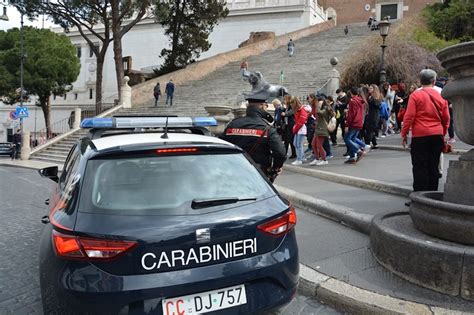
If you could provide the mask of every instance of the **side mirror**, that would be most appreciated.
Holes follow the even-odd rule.
[[[49,178],[54,181],[57,182],[59,181],[58,172],[58,167],[56,166],[51,166],[53,167],[49,167],[38,170],[39,173],[41,177]]]

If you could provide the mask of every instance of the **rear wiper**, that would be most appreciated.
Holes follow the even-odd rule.
[[[196,209],[208,207],[221,205],[235,203],[243,201],[254,201],[258,199],[256,198],[245,198],[241,199],[236,197],[226,197],[226,198],[204,199],[196,199],[192,200],[191,208]]]

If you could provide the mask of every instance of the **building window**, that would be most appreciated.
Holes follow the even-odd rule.
[[[77,56],[80,60],[81,59],[82,53],[81,46],[76,46],[77,52]]]
[[[89,92],[89,99],[93,99],[93,89],[90,89]]]
[[[63,97],[65,101],[67,98],[67,94],[64,94]]]
[[[74,93],[74,100],[77,100],[78,98],[78,93]]]
[[[381,8],[381,14],[380,19],[382,20],[386,18],[387,17],[389,17],[390,20],[398,19],[398,4],[389,4],[385,5],[382,5]]]

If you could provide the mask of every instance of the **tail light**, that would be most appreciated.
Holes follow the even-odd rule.
[[[198,148],[194,147],[189,147],[191,148],[178,148],[160,149],[156,150],[156,153],[161,154],[167,154],[186,153],[193,153],[198,152]]]
[[[137,243],[133,241],[105,240],[101,239],[83,238],[76,236],[63,234],[53,230],[52,237],[53,235],[53,244],[57,255],[64,258],[106,260],[115,258],[134,247]]]
[[[257,229],[266,233],[270,234],[274,236],[279,236],[288,232],[295,226],[297,221],[295,209],[292,207],[290,207],[290,210],[284,214],[284,215],[265,223],[258,226]]]

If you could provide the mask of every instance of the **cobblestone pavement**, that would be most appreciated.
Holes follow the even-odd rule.
[[[11,167],[0,167],[0,315],[15,314],[43,314],[40,299],[38,268],[38,245],[43,225],[40,220],[47,212],[47,208],[44,204],[44,200],[49,197],[51,189],[54,184],[51,180],[40,177],[36,171]],[[293,301],[279,312],[272,313],[271,315],[316,314],[340,314],[333,309],[305,296],[298,295]]]
[[[36,171],[9,167],[0,167],[0,293],[0,314],[42,314],[40,299],[38,269],[38,244],[43,225],[39,219],[48,211],[43,201],[48,197],[52,181],[40,177]]]

